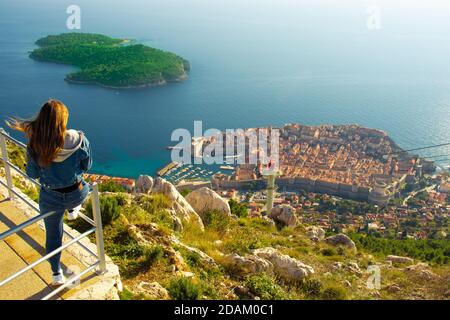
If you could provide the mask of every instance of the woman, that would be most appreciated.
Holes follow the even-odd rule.
[[[71,130],[66,128],[69,114],[66,106],[58,100],[49,100],[42,107],[36,118],[31,120],[12,119],[6,122],[12,128],[24,132],[28,140],[26,173],[32,178],[39,179],[41,186],[39,200],[39,206],[41,214],[53,212],[55,213],[44,219],[46,232],[46,249],[47,253],[51,252],[61,246],[63,235],[63,218],[65,210],[69,210],[68,219],[76,219],[81,205],[89,193],[89,185],[82,179],[82,173],[90,169],[92,164],[91,152],[88,140],[81,131]],[[52,281],[53,285],[61,285],[65,283],[65,279],[60,262],[61,253],[57,253],[49,259],[53,274]]]

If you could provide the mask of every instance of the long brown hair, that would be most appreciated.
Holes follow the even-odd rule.
[[[39,113],[34,119],[24,120],[25,119],[12,118],[6,121],[7,125],[12,128],[19,131],[24,132],[28,139],[28,147],[31,149],[33,156],[40,166],[44,167],[50,165],[64,145],[64,143],[66,128],[69,113],[67,107],[60,101],[52,99],[42,105]]]

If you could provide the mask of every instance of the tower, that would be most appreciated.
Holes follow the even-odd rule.
[[[274,199],[274,193],[276,188],[275,184],[275,180],[278,175],[280,175],[280,172],[275,164],[275,163],[272,159],[267,165],[263,167],[261,171],[261,175],[267,179],[267,188],[266,186],[267,194],[267,201],[265,207],[266,212],[270,212],[273,207]]]
[[[384,207],[389,203],[390,197],[389,187],[386,183],[377,180],[371,190],[370,190],[368,198],[369,202],[377,205],[380,207]]]

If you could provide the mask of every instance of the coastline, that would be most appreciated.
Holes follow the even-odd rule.
[[[64,80],[69,83],[73,84],[88,85],[92,85],[97,86],[108,89],[116,90],[141,89],[141,88],[156,87],[163,86],[168,84],[168,82],[164,80],[165,81],[154,82],[140,85],[132,86],[116,86],[106,85],[98,82],[92,81],[85,81],[69,79],[66,77]]]
[[[186,72],[185,74],[181,76],[174,80],[164,80],[166,79],[156,82],[152,82],[144,84],[132,86],[118,86],[106,85],[98,82],[92,81],[86,81],[70,79],[66,77],[64,80],[69,83],[75,84],[88,85],[93,85],[102,87],[108,89],[119,90],[123,90],[140,89],[152,87],[158,87],[167,85],[170,83],[175,83],[184,81],[188,79],[188,76]]]
[[[136,163],[127,161],[118,163],[110,164],[106,167],[105,163],[100,164],[98,168],[95,168],[95,173],[104,175],[125,177],[135,179],[142,174],[146,174],[154,176],[157,175],[157,172],[166,166],[171,163],[170,156],[170,150],[166,152],[168,156],[161,159],[159,157],[157,162],[155,158],[150,160],[143,158]],[[370,130],[379,134],[385,135],[387,140],[389,140],[394,148],[395,152],[401,153],[405,150],[399,146],[389,135],[386,131],[367,127],[356,123],[351,123],[343,125],[335,125],[327,123],[311,126],[315,128],[331,126],[341,126],[362,128]],[[287,124],[271,127],[274,128],[280,128],[290,123],[285,123]],[[129,170],[122,170],[123,166],[131,169]],[[149,165],[144,165],[149,162]]]

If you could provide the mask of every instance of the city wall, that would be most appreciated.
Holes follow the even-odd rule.
[[[296,191],[303,190],[307,192],[322,193],[349,199],[363,201],[368,201],[368,199],[370,188],[366,187],[362,187],[339,183],[335,183],[319,180],[313,180],[305,178],[280,178],[276,179],[277,190]],[[265,179],[238,181],[219,181],[213,179],[212,184],[213,188],[218,189],[254,190],[261,190],[267,187]]]

